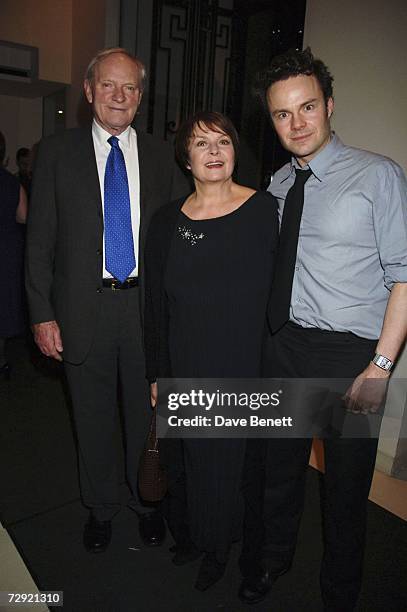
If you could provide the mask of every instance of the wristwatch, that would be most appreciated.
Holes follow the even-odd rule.
[[[372,361],[374,364],[383,370],[390,372],[394,364],[390,359],[380,354],[376,353]]]

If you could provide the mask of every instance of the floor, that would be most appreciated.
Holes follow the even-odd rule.
[[[75,451],[60,369],[35,358],[33,364],[24,341],[20,340],[10,346],[10,360],[14,368],[11,382],[0,388],[0,454],[0,486],[6,494],[0,503],[0,518],[7,529],[0,527],[0,591],[34,592],[36,582],[48,588],[59,588],[62,584],[68,598],[64,608],[70,612],[151,612],[210,612],[217,610],[232,612],[249,609],[238,602],[236,595],[239,579],[236,569],[236,550],[223,584],[198,599],[192,588],[195,566],[181,572],[168,563],[168,543],[158,551],[143,548],[138,539],[134,518],[129,511],[121,514],[117,522],[112,550],[97,559],[85,555],[81,543],[81,529],[86,513],[80,504],[77,481]],[[393,520],[387,511],[407,521],[407,483],[376,471],[370,498],[374,502],[369,509],[369,537],[366,566],[366,579],[358,612],[396,612],[407,609],[407,594],[403,593],[403,564],[407,557],[402,547],[406,539],[406,525],[398,519]],[[259,612],[320,612],[321,605],[318,601],[318,567],[322,548],[317,497],[316,471],[311,470],[309,493],[294,566],[289,576],[279,580],[271,607],[268,603],[254,607]],[[137,605],[118,604],[115,597],[122,588],[136,596]],[[311,465],[323,470],[321,448],[316,443],[311,459]],[[24,608],[35,611],[47,610],[43,605]],[[0,609],[14,611],[15,607],[4,607],[1,602]],[[386,510],[381,512],[375,503]]]

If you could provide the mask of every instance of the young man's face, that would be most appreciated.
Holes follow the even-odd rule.
[[[296,157],[300,165],[303,166],[313,159],[326,145],[329,141],[331,132],[330,121],[334,105],[333,99],[329,98],[326,104],[319,83],[315,76],[299,75],[273,83],[266,93],[268,106],[274,127],[278,135],[282,145]]]

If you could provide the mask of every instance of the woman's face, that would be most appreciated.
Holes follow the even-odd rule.
[[[231,177],[234,169],[235,157],[233,144],[230,137],[224,133],[214,131],[208,128],[204,130],[196,124],[188,149],[189,157],[189,164],[186,168],[190,169],[194,179],[203,182],[214,182],[227,180]]]

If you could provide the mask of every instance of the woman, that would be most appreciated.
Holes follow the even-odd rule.
[[[145,330],[147,373],[151,386],[152,405],[156,401],[158,377],[198,378],[260,377],[261,349],[274,255],[278,237],[277,205],[272,196],[237,184],[232,179],[238,147],[238,136],[231,121],[219,113],[203,111],[183,123],[177,134],[176,149],[180,163],[191,172],[196,190],[186,198],[173,202],[156,213],[151,223],[146,246],[146,297]],[[175,524],[176,554],[172,562],[180,566],[204,553],[195,588],[205,590],[223,576],[231,543],[239,538],[242,514],[240,489],[245,450],[245,440],[229,439],[185,439],[183,443],[186,483],[187,520],[183,522],[181,503],[175,486],[170,490],[178,508],[178,516],[170,516],[170,527]]]

